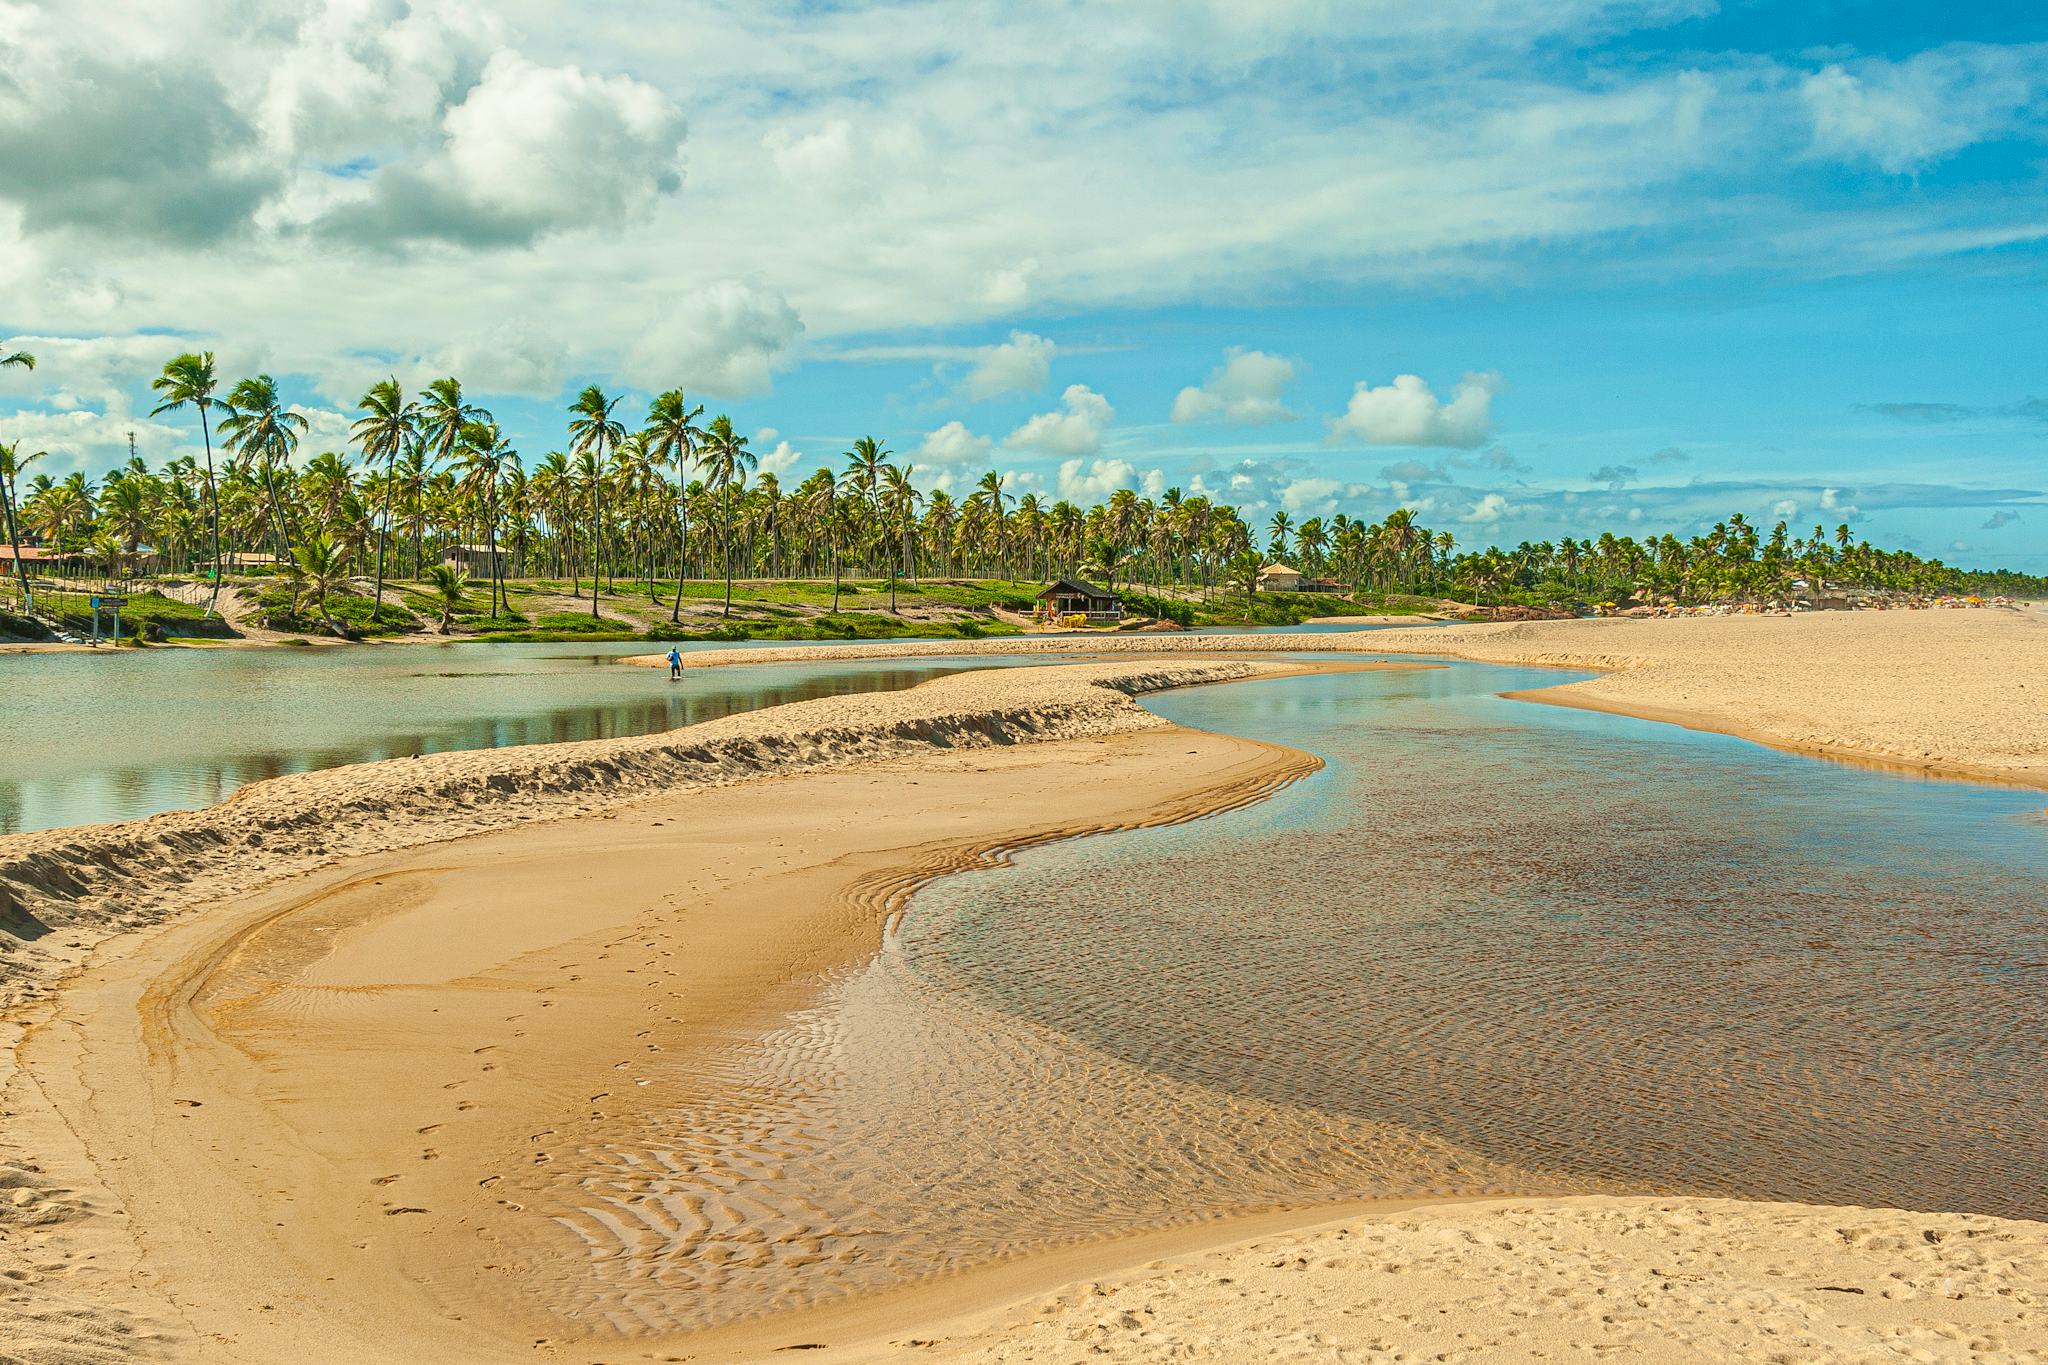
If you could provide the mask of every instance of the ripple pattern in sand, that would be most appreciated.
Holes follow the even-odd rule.
[[[1158,706],[1177,720],[1315,749],[1330,768],[1272,803],[1195,823],[1057,845],[922,891],[890,950],[772,1037],[736,1046],[653,1131],[574,1162],[560,1218],[590,1249],[591,1277],[557,1307],[631,1332],[695,1326],[818,1302],[1070,1241],[1231,1212],[1376,1194],[1676,1192],[2040,1215],[2048,1212],[2048,1062],[2048,866],[2040,824],[2014,818],[2039,798],[1888,778],[1609,717],[1512,706],[1485,694],[1529,682],[1511,670],[1462,667],[1435,674],[1339,675],[1182,694]]]

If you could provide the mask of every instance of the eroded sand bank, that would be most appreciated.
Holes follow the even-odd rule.
[[[1130,697],[1163,688],[1253,676],[1274,667],[1213,660],[1131,661],[1088,668],[953,676],[905,691],[803,702],[640,737],[445,753],[323,770],[252,783],[216,806],[129,822],[0,835],[0,1007],[19,1002],[75,964],[102,938],[338,860],[536,820],[589,813],[619,800],[685,786],[715,785],[943,749],[1110,735],[1165,725]]]
[[[1872,761],[1906,770],[2048,786],[2048,641],[2048,616],[2019,608],[1830,613],[1661,620],[1596,620],[1472,625],[1348,634],[1052,636],[967,642],[895,643],[715,651],[687,656],[690,667],[749,662],[994,654],[1100,655],[1104,657],[1337,652],[1419,654],[1602,671],[1598,678],[1520,694],[1523,699],[1595,708],[1721,731],[1800,751]]]
[[[1183,818],[1252,798],[1314,765],[1289,750],[1176,730],[1129,700],[1133,691],[1290,672],[1285,666],[1192,661],[966,674],[900,693],[805,703],[642,739],[445,756],[335,770],[258,785],[212,811],[0,841],[9,890],[76,955],[98,947],[56,996],[16,1010],[0,1114],[0,1341],[19,1359],[448,1360],[527,1358],[541,1339],[618,1335],[605,1284],[579,1286],[592,1250],[569,1226],[581,1157],[717,1076],[702,1054],[799,1006],[836,967],[869,953],[905,881],[949,870],[994,847],[1135,821]],[[67,959],[27,938],[9,961],[18,991],[46,987]]]

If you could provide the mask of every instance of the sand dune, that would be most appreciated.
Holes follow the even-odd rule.
[[[1875,762],[1908,770],[2048,786],[2048,662],[2048,616],[2017,609],[1808,613],[1800,616],[1571,621],[1468,625],[1344,634],[1050,636],[966,642],[894,643],[714,651],[689,655],[690,667],[808,659],[1037,654],[1098,656],[1357,652],[1430,655],[1602,671],[1599,678],[1517,695],[1527,699],[1608,710],[1729,733],[1800,751]]]

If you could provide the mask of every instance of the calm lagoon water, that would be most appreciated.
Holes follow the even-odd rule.
[[[356,649],[235,649],[0,655],[0,834],[122,819],[213,804],[247,783],[283,774],[418,753],[643,734],[752,709],[828,695],[894,689],[960,669],[961,664],[852,663],[826,667],[785,665],[704,670],[671,685],[663,671],[619,666],[617,657],[656,649],[644,644],[414,645]]]
[[[917,899],[900,941],[909,964],[997,1009],[1181,1082],[1422,1130],[1485,1158],[1570,1178],[1744,1196],[2048,1216],[2048,796],[2032,791],[1906,779],[1650,722],[1498,699],[1496,691],[1557,684],[1556,672],[1457,664],[1439,671],[1318,677],[1160,696],[1150,705],[1183,725],[1281,741],[1322,755],[1327,769],[1263,806],[1190,825],[1077,842],[1024,854],[1012,868],[958,878]]]
[[[1904,779],[1648,722],[1503,700],[1493,693],[1565,681],[1560,673],[1458,663],[1439,670],[1315,676],[1167,693],[1146,703],[1181,724],[1305,747],[1328,766],[1265,803],[1179,826],[1119,832],[1039,848],[921,889],[877,958],[833,985],[822,1004],[723,1059],[718,1103],[669,1115],[642,1145],[599,1154],[572,1206],[603,1194],[576,1223],[607,1256],[602,1275],[641,1312],[700,1322],[823,1300],[1044,1247],[1224,1214],[1379,1196],[1671,1192],[2048,1216],[2048,832],[2042,792]],[[676,1233],[623,1246],[604,1231],[637,1218]],[[745,1224],[716,1216],[744,1190]]]

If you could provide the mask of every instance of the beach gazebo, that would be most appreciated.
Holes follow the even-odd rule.
[[[1043,615],[1055,620],[1068,616],[1084,616],[1090,625],[1115,624],[1121,621],[1123,613],[1120,595],[1081,580],[1062,578],[1051,583],[1037,595]]]

